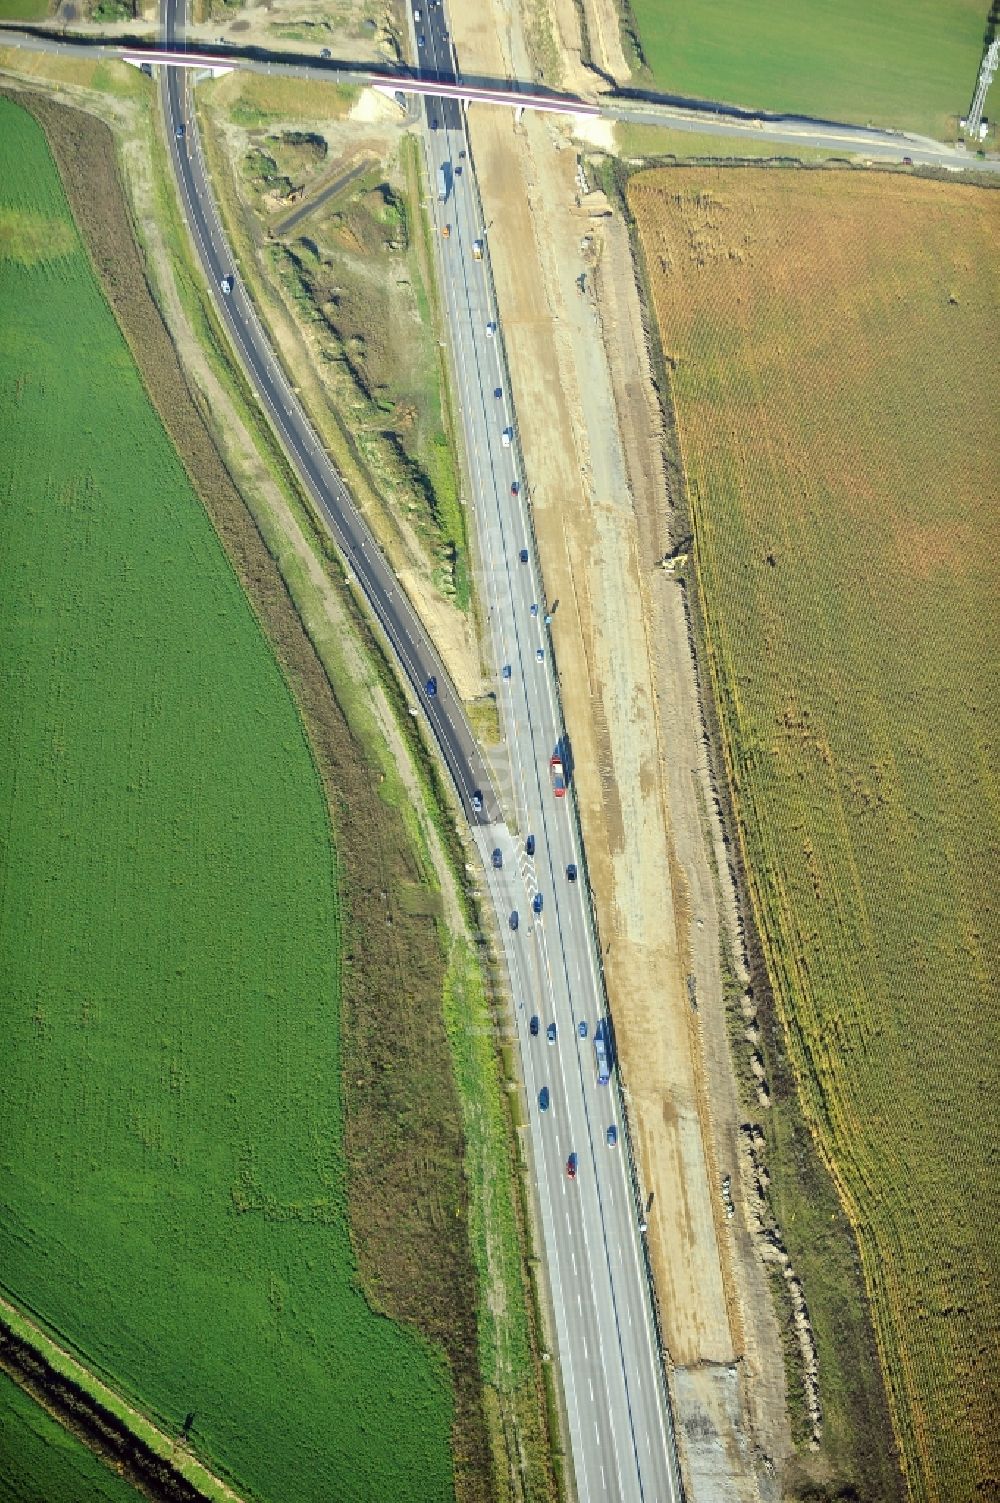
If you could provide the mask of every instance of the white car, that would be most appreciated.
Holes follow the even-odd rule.
[[[536,660],[539,664],[544,662],[544,650],[540,647],[536,649]]]
[[[486,335],[491,338],[495,335],[497,326],[494,321],[488,321],[485,327]]]
[[[223,293],[228,296],[232,293],[234,283],[234,279],[232,275],[227,275],[221,279],[220,286]]]

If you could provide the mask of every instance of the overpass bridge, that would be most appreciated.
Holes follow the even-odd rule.
[[[519,111],[530,110],[577,116],[598,117],[601,112],[597,106],[581,98],[506,87],[490,83],[475,83],[352,70],[316,65],[298,70],[292,63],[264,62],[228,53],[166,49],[152,45],[148,47],[123,49],[108,46],[102,49],[104,56],[115,57],[136,67],[165,66],[212,73],[215,77],[240,68],[268,72],[300,72],[312,78],[326,78],[334,82],[356,82],[390,96],[399,93],[469,104],[478,103],[502,106]]]

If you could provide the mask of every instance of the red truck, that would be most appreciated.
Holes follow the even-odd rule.
[[[550,771],[554,794],[558,797],[564,797],[566,790],[565,774],[562,761],[558,755],[554,754],[550,760]]]

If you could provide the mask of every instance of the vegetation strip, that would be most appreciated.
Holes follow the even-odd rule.
[[[0,1367],[114,1470],[120,1466],[137,1487],[166,1503],[242,1503],[241,1496],[187,1452],[183,1438],[168,1435],[133,1408],[11,1304],[0,1297]]]

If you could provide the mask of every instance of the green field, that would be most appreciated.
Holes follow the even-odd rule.
[[[347,1230],[340,1091],[338,875],[324,799],[294,703],[213,531],[157,419],[79,243],[41,131],[25,113],[0,99],[0,451],[3,455],[0,572],[0,993],[6,1042],[0,1132],[0,1265],[4,1289],[169,1430],[194,1411],[192,1446],[256,1498],[449,1499],[450,1386],[443,1359],[390,1321],[375,1317],[359,1293]]]
[[[987,0],[811,0],[750,0],[723,8],[689,0],[669,5],[662,0],[630,0],[642,51],[657,86],[664,91],[777,112],[790,112],[858,124],[873,123],[947,138],[971,102],[982,53],[988,8]]]
[[[8,21],[27,20],[41,20],[48,16],[50,7],[49,0],[0,0],[0,20]]]
[[[755,908],[791,1060],[807,1116],[856,1232],[912,1499],[967,1503],[996,1494],[999,1319],[994,1192],[1000,1110],[1000,994],[997,987],[996,871],[1000,832],[995,732],[1000,650],[996,455],[983,402],[1000,378],[995,192],[895,175],[678,168],[639,174],[629,186],[666,356],[694,528],[699,596]],[[841,1328],[821,1321],[830,1279],[807,1203],[798,1211],[777,1175],[774,1198],[816,1327],[828,1434],[840,1403],[830,1379],[843,1368]],[[781,1146],[780,1111],[760,1114],[769,1143]],[[848,1446],[868,1417],[840,1412]]]
[[[52,1417],[4,1373],[0,1371],[0,1503],[138,1503],[140,1495]]]

